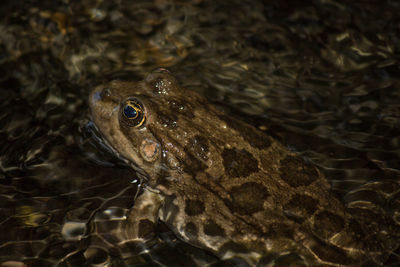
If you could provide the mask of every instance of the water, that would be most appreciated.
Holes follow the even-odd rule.
[[[99,266],[144,264],[189,266],[218,262],[215,257],[180,241],[163,225],[159,225],[158,239],[140,250],[133,250],[130,243],[116,248],[112,242],[112,230],[117,229],[132,204],[137,188],[135,173],[116,158],[100,141],[90,122],[86,99],[91,88],[97,83],[119,77],[137,80],[156,67],[168,67],[186,87],[200,92],[213,102],[246,121],[267,130],[288,146],[316,164],[325,172],[335,191],[341,196],[369,181],[398,180],[400,165],[400,73],[399,56],[400,4],[396,1],[359,1],[355,3],[323,0],[307,1],[210,1],[206,0],[178,1],[159,0],[149,1],[3,1],[0,10],[0,239],[0,263],[16,266]]]

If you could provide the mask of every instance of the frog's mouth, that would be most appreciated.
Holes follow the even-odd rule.
[[[89,117],[89,121],[85,127],[92,133],[92,138],[95,140],[96,144],[100,145],[102,149],[103,149],[111,154],[115,155],[116,157],[132,168],[136,173],[137,177],[140,181],[139,180],[140,184],[145,183],[149,180],[148,178],[148,174],[134,162],[131,161],[122,156],[108,141],[104,135],[101,132],[93,121],[90,115]]]

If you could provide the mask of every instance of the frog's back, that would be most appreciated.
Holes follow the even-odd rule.
[[[252,251],[250,262],[257,262],[267,254],[285,254],[293,252],[299,255],[313,255],[305,262],[318,263],[352,264],[364,257],[365,245],[354,230],[359,226],[346,211],[341,202],[331,193],[328,183],[318,169],[290,152],[278,142],[254,128],[223,114],[209,106],[203,104],[204,112],[213,113],[213,117],[207,124],[210,129],[200,128],[195,135],[191,136],[183,147],[186,159],[178,159],[184,164],[180,174],[170,172],[169,176],[176,177],[175,183],[159,180],[156,187],[165,192],[171,192],[169,204],[162,218],[182,237],[192,243],[204,244],[213,251],[223,257],[229,257],[234,252],[243,254]],[[207,119],[198,109],[191,121]],[[208,134],[211,129],[215,129],[212,135]],[[197,125],[204,124],[200,120]],[[171,209],[176,214],[170,214]]]

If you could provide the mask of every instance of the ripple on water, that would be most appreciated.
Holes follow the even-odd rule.
[[[78,222],[67,222],[62,225],[62,227],[61,234],[66,241],[74,241],[81,240],[83,237],[86,231],[86,223]]]
[[[0,266],[92,266],[122,265],[121,258],[126,257],[124,265],[144,265],[153,260],[168,266],[206,265],[213,260],[201,261],[204,251],[199,252],[187,247],[167,230],[163,240],[141,248],[131,242],[121,245],[114,234],[119,232],[136,193],[136,187],[128,189],[131,181],[137,177],[110,154],[92,133],[79,126],[87,119],[87,94],[92,85],[113,78],[139,80],[150,70],[160,66],[169,66],[184,86],[199,91],[210,100],[241,111],[243,120],[261,127],[318,165],[327,175],[334,189],[346,196],[345,200],[362,216],[375,216],[361,212],[366,205],[383,205],[396,224],[400,224],[400,195],[392,190],[365,186],[362,190],[356,190],[364,183],[385,178],[397,179],[400,167],[400,85],[398,19],[400,7],[397,1],[271,1],[252,0],[210,1],[91,1],[20,1],[4,0],[0,13],[0,180]],[[297,260],[289,255],[278,260],[282,265]]]

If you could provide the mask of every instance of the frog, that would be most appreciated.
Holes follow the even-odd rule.
[[[286,147],[267,133],[211,104],[197,92],[183,88],[175,77],[166,68],[159,68],[149,73],[142,81],[132,81],[114,80],[97,86],[90,92],[89,103],[92,120],[107,143],[115,153],[133,168],[144,185],[142,194],[138,195],[127,217],[123,232],[124,238],[131,240],[147,240],[159,220],[165,223],[180,239],[189,244],[209,251],[222,260],[234,259],[245,266],[261,266],[271,264],[277,259],[291,255],[299,265],[357,266],[363,264],[375,264],[381,260],[382,252],[364,225],[353,217],[342,202],[332,190],[328,181],[318,168]]]

